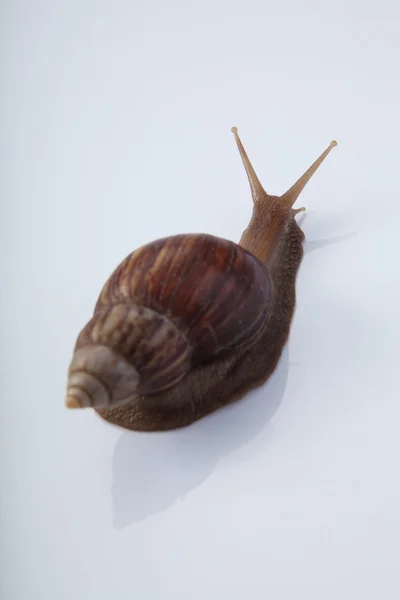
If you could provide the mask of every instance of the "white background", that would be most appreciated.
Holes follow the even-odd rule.
[[[396,372],[399,361],[399,272],[400,8],[397,1],[186,1],[3,0],[1,7],[1,376],[1,597],[5,600],[84,600],[89,599],[193,600],[398,600],[400,540],[400,403]],[[88,411],[69,412],[63,407],[66,374],[75,338],[90,316],[99,291],[112,270],[133,248],[158,237],[180,232],[209,232],[237,241],[251,214],[251,196],[230,128],[236,125],[267,192],[283,193],[335,137],[339,143],[300,197],[308,210],[304,222],[306,254],[297,280],[298,303],[288,346],[271,382],[236,405],[182,431],[163,434],[137,434],[113,428]]]

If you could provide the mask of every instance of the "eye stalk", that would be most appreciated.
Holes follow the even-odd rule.
[[[237,127],[232,127],[231,131],[232,131],[235,137],[236,143],[244,165],[248,178],[253,198],[254,204],[256,204],[268,196],[260,182],[256,173],[248,157],[240,138],[238,134]]]
[[[279,197],[280,204],[291,209],[307,183],[330,152],[337,144],[337,141],[332,141],[329,146],[289,190]],[[231,131],[233,132],[250,184],[253,199],[255,206],[262,201],[268,201],[268,199],[276,198],[276,196],[271,196],[266,192],[261,184],[249,159],[238,134],[237,127],[232,127]],[[305,206],[297,209],[292,209],[292,214],[294,215],[305,210]]]
[[[289,221],[294,218],[296,214],[306,210],[304,206],[299,208],[292,208],[307,183],[333,148],[338,144],[333,140],[328,147],[287,192],[280,196],[271,195],[266,192],[261,184],[249,159],[237,132],[237,128],[233,126],[232,130],[250,183],[254,206],[252,218],[247,228],[243,233],[239,243],[265,264],[271,265],[271,261],[276,261],[278,255],[277,249],[282,245]]]
[[[337,146],[337,142],[334,139],[327,148],[319,157],[287,192],[281,196],[281,202],[289,207],[293,206],[305,186],[334,147]],[[306,209],[303,207],[296,212],[299,212]]]

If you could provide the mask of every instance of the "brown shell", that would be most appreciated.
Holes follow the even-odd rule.
[[[190,369],[192,357],[192,349],[185,337],[166,316],[160,315],[150,309],[130,303],[117,303],[105,308],[91,319],[79,334],[75,347],[76,351],[89,345],[109,347],[132,364],[140,375],[140,393],[145,394],[160,391],[171,386],[181,379]],[[108,387],[114,387],[114,383],[110,383]]]
[[[206,234],[181,234],[157,240],[143,246],[126,257],[106,282],[96,304],[95,312],[117,303],[126,302],[149,308],[169,318],[187,337],[194,348],[194,357],[199,360],[213,356],[221,351],[239,347],[256,338],[266,322],[272,298],[272,281],[264,265],[250,253],[234,242]]]

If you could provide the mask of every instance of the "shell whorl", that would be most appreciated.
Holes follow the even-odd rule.
[[[155,394],[174,385],[191,369],[221,353],[252,343],[262,332],[271,307],[272,283],[265,266],[249,252],[233,242],[205,234],[183,234],[157,240],[140,248],[127,257],[112,274],[101,291],[93,316],[78,337],[70,371],[71,391],[68,407],[92,405],[97,408],[129,402],[140,396]]]
[[[67,392],[67,406],[71,408],[84,408],[88,407],[103,408],[124,404],[134,399],[138,393],[140,379],[137,370],[120,355],[107,346],[99,345],[88,345],[75,351],[69,370]]]
[[[183,334],[165,317],[149,309],[126,304],[115,304],[95,313],[93,317],[79,335],[69,372],[67,395],[70,399],[70,403],[82,406],[91,406],[101,408],[120,405],[133,400],[139,395],[153,394],[173,385],[183,377],[190,368],[192,349]]]
[[[150,308],[159,314],[164,315],[182,331],[194,348],[194,360],[200,362],[221,352],[250,343],[259,335],[268,316],[272,301],[272,282],[265,267],[257,258],[234,242],[206,234],[181,234],[157,240],[143,246],[129,255],[112,274],[102,289],[96,305],[96,311],[122,301]]]

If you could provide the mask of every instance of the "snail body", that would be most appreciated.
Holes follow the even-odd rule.
[[[293,204],[309,179],[336,143],[332,143],[291,189],[281,197],[268,195],[261,186],[234,127],[235,138],[250,182],[254,204],[252,218],[239,243],[206,234],[180,234],[150,242],[128,255],[109,277],[99,295],[92,317],[78,335],[68,375],[66,406],[70,408],[93,407],[106,421],[130,429],[151,431],[173,429],[187,425],[241,397],[250,390],[263,384],[275,369],[287,340],[294,311],[296,275],[302,259],[304,235],[294,217],[301,209],[293,209]]]

